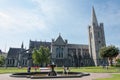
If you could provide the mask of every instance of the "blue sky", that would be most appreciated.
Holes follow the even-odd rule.
[[[63,39],[67,39],[69,43],[82,44],[88,44],[88,25],[90,24],[91,20],[91,14],[92,6],[94,6],[97,17],[99,23],[102,22],[104,23],[105,34],[106,40],[107,45],[115,45],[119,47],[120,47],[120,36],[119,38],[120,30],[120,5],[119,7],[120,0],[0,0],[0,49],[7,52],[9,49],[9,47],[20,47],[22,43],[23,42],[27,49],[29,45],[29,40],[46,41],[51,41],[52,38],[56,39],[58,36],[60,32],[63,38]]]

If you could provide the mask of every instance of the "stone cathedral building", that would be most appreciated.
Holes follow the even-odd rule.
[[[70,44],[68,41],[68,40],[63,39],[61,35],[59,33],[59,35],[56,39],[52,39],[52,41],[50,42],[45,42],[47,41],[41,42],[43,41],[31,41],[30,39],[29,48],[28,50],[24,49],[24,45],[22,43],[21,48],[11,48],[9,49],[6,61],[6,66],[34,66],[32,59],[32,52],[34,48],[38,48],[37,49],[41,46],[48,47],[50,49],[51,53],[51,62],[53,62],[58,66],[64,66],[62,65],[69,66],[79,67],[82,66],[97,66],[102,64],[102,61],[99,56],[99,50],[101,47],[106,45],[105,42],[104,28],[103,23],[98,24],[98,23],[95,12],[94,8],[92,8],[92,18],[91,23],[88,27],[89,43],[89,45],[83,44]]]

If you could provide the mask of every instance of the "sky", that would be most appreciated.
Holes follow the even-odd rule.
[[[91,21],[92,6],[94,6],[98,22],[102,22],[104,23],[105,37],[107,46],[108,45],[114,45],[120,48],[120,4],[119,6],[120,0],[0,0],[0,49],[5,52],[7,52],[8,51],[10,47],[16,48],[20,48],[23,41],[25,47],[28,48],[29,46],[29,42],[30,40],[35,41],[46,41],[51,42],[51,39],[56,39],[59,35],[60,33],[63,38],[68,40],[68,43],[81,44],[88,44],[88,25],[90,25]]]

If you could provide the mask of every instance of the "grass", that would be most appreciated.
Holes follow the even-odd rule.
[[[82,67],[78,68],[74,67],[70,67],[70,71],[73,72],[82,72],[95,73],[120,73],[120,67],[109,67],[109,69],[104,69],[101,67]],[[16,73],[21,72],[27,72],[27,67],[21,68],[13,67],[3,68],[5,67],[0,67],[0,74],[9,73],[14,73],[18,72]],[[112,74],[112,77],[111,78],[107,78],[101,79],[103,78],[97,79],[95,80],[120,80],[120,74]],[[55,70],[58,71],[63,71],[63,68],[61,67],[56,67]],[[33,69],[32,67],[31,72],[34,72],[34,68]],[[41,71],[39,70],[38,70],[36,71]]]
[[[108,69],[104,69],[101,67],[82,67],[78,68],[72,67],[71,66],[70,71],[75,72],[84,72],[97,73],[119,73],[120,72],[120,68],[114,67],[109,67]],[[60,68],[55,69],[58,71],[63,71],[63,68],[60,67]]]
[[[101,67],[79,67],[81,68],[70,67],[70,71],[73,72],[83,72],[96,73],[119,73],[120,72],[120,68],[113,67],[109,67],[109,69],[104,69]],[[21,68],[13,67],[3,68],[5,67],[0,67],[0,74],[6,73],[10,73],[23,72],[27,72],[27,67]],[[61,67],[56,67],[55,70],[58,71],[63,71],[63,68]],[[32,68],[31,72],[34,72],[34,68]],[[39,71],[41,70],[36,70]]]
[[[95,79],[98,80],[120,80],[120,74],[112,74],[112,77],[110,78],[105,78]]]
[[[27,67],[21,68],[13,67],[3,68],[5,67],[0,67],[0,74],[6,73],[10,73],[23,72],[27,72]],[[32,69],[31,71],[33,72],[35,70]]]

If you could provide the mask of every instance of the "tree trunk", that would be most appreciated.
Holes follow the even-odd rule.
[[[113,66],[112,59],[113,61],[112,57],[109,58],[110,66]]]

